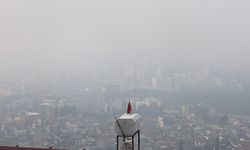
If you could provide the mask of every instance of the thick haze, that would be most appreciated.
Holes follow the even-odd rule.
[[[208,1],[197,0],[90,0],[0,0],[0,67],[9,70],[39,70],[54,69],[83,70],[93,68],[98,68],[99,65],[104,65],[134,63],[150,59],[157,59],[166,61],[170,63],[224,63],[249,63],[248,56],[250,53],[250,21],[249,17],[250,11],[250,0],[206,0]]]

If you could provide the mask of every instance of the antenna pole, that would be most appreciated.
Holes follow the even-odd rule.
[[[117,135],[117,150],[119,149],[119,137]]]
[[[140,130],[138,130],[138,150],[140,150]]]

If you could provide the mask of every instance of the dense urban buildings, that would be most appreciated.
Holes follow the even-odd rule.
[[[1,74],[0,83],[0,145],[10,146],[33,147],[64,149],[109,150],[115,149],[115,145],[114,116],[118,116],[126,111],[127,103],[130,99],[135,111],[140,113],[142,117],[141,138],[141,146],[143,150],[176,150],[180,149],[189,150],[211,150],[215,149],[228,150],[244,150],[249,149],[250,143],[250,121],[247,98],[250,82],[249,78],[242,78],[250,73],[246,71],[242,71],[238,72],[233,66],[229,67],[215,66],[191,66],[171,68],[164,65],[154,65],[145,67],[141,66],[121,69],[107,68],[90,74],[72,75],[53,73],[25,75],[13,75],[6,72]],[[235,105],[240,101],[246,101],[242,104]]]

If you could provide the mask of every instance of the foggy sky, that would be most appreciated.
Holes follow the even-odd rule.
[[[209,0],[205,1],[201,0],[0,0],[0,67],[4,69],[23,70],[21,69],[31,70],[65,68],[75,70],[83,70],[89,68],[97,68],[104,64],[108,65],[130,63],[152,58],[166,61],[170,63],[192,63],[197,62],[222,63],[239,63],[237,62],[249,63],[248,59],[250,44],[250,0]]]

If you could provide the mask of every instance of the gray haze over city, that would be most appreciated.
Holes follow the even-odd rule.
[[[68,68],[67,69],[71,70],[83,71],[88,68],[97,68],[101,65],[125,64],[143,61],[150,59],[155,59],[177,64],[196,63],[248,63],[250,32],[249,10],[250,2],[246,0],[239,1],[231,0],[220,0],[200,1],[196,0],[182,1],[171,1],[161,0],[157,1],[145,0],[128,1],[76,0],[70,2],[65,0],[40,0],[36,1],[30,0],[2,0],[0,7],[0,29],[1,33],[0,38],[1,43],[0,48],[1,67],[17,69],[23,68],[27,70]]]
[[[0,0],[0,150],[2,146],[37,147],[63,149],[92,150],[114,150],[115,146],[114,116],[118,117],[126,112],[128,101],[132,102],[133,112],[141,114],[141,148],[147,150],[243,150],[250,149],[250,46],[250,1],[242,0],[123,0]]]

